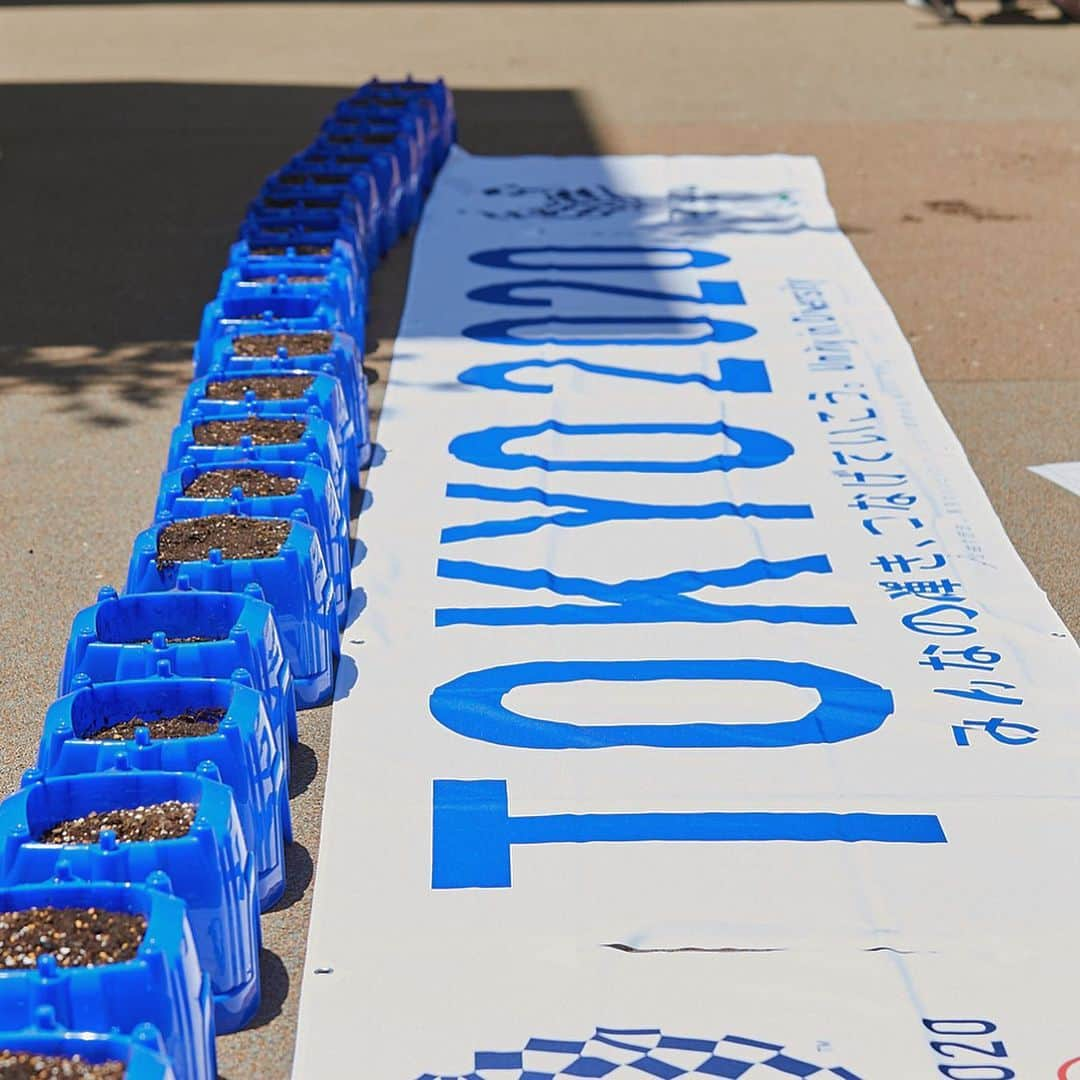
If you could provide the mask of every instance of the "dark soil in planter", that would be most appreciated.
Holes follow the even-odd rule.
[[[271,312],[269,320],[265,312],[259,313],[248,313],[228,316],[228,322],[247,323],[256,323],[261,324],[260,329],[264,328],[267,324],[273,321],[279,321],[282,317]]]
[[[59,822],[43,832],[38,839],[40,843],[61,845],[97,843],[101,830],[113,830],[119,843],[169,840],[185,836],[193,824],[197,809],[195,804],[172,800],[133,808],[123,808],[104,811],[92,811],[84,816]]]
[[[296,246],[298,251],[305,246],[312,246],[297,243],[303,236],[324,231],[323,227],[313,224],[307,224],[294,221],[288,222],[267,222],[260,225],[260,231],[270,234],[287,234],[287,242]],[[328,245],[314,245],[318,247],[325,247],[329,250]]]
[[[262,334],[258,335],[239,335],[232,340],[232,350],[235,356],[252,357],[273,356],[279,348],[285,348],[290,356],[323,355],[332,348],[333,338],[332,332],[322,331],[313,331],[306,333]]]
[[[35,907],[18,911],[0,912],[0,970],[32,968],[40,955],[51,954],[59,967],[82,967],[129,961],[135,956],[148,928],[145,916],[92,908]]]
[[[137,727],[147,727],[153,739],[199,738],[215,733],[226,712],[225,708],[216,707],[189,710],[170,716],[153,719],[144,719],[137,716],[130,719],[108,725],[80,737],[92,741],[126,741],[134,739]]]
[[[308,209],[335,209],[340,205],[339,201],[332,198],[268,197],[263,200],[264,206],[274,209],[294,209],[298,207]]]
[[[224,640],[224,637],[182,636],[166,636],[166,644],[203,643]],[[122,644],[147,644],[151,642],[153,638],[139,638],[119,642]]]
[[[223,401],[242,401],[248,390],[254,391],[257,400],[289,400],[303,397],[314,381],[314,375],[283,375],[279,376],[260,376],[219,380],[211,382],[207,385],[206,398],[210,400]]]
[[[228,497],[234,487],[240,487],[244,496],[259,497],[295,494],[300,482],[299,478],[279,475],[260,469],[221,469],[209,471],[198,476],[184,490],[185,496],[203,499]]]
[[[355,98],[351,100],[350,104],[361,106],[392,107],[401,107],[408,104],[408,99],[397,97],[365,97],[361,98]]]
[[[285,283],[292,284],[321,283],[326,281],[325,275],[288,275]],[[257,284],[267,284],[274,285],[279,283],[279,277],[275,276],[256,276],[245,279],[246,281]]]
[[[194,425],[193,432],[195,444],[201,446],[238,446],[242,437],[249,436],[254,445],[277,445],[297,442],[301,439],[307,426],[306,420],[273,420],[248,417],[243,420],[214,420]]]
[[[123,1062],[113,1060],[104,1062],[92,1063],[77,1055],[66,1057],[19,1051],[0,1050],[0,1080],[123,1080],[127,1069]]]
[[[297,255],[324,256],[332,254],[332,245],[322,244],[293,244],[294,249]],[[255,256],[265,257],[286,255],[286,245],[258,245],[250,249],[250,255]]]
[[[287,246],[291,246],[297,255],[308,256],[326,256],[332,254],[333,249],[331,244],[318,244],[297,242],[299,238],[295,236],[288,236],[284,245],[260,246],[252,249],[252,254],[262,256],[280,256],[285,255]],[[290,228],[289,232],[296,232]]]
[[[205,560],[212,549],[219,549],[224,559],[258,559],[276,556],[289,534],[292,524],[288,519],[246,517],[237,515],[213,515],[170,523],[159,533],[156,560],[159,569],[179,562]]]

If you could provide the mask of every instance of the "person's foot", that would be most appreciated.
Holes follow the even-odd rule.
[[[1039,21],[1032,12],[1020,7],[1016,0],[1001,0],[1000,7],[998,11],[984,17],[981,21],[987,25],[1031,25]]]
[[[1058,9],[1064,20],[1076,22],[1080,22],[1080,0],[1051,0]]]
[[[972,21],[970,17],[957,10],[955,4],[949,0],[929,0],[930,5],[941,21],[948,24],[970,24]]]

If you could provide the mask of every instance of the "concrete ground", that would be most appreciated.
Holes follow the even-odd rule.
[[[11,790],[31,758],[72,616],[104,582],[122,583],[133,534],[148,523],[158,476],[186,381],[191,342],[242,210],[264,174],[307,141],[334,100],[370,74],[444,74],[458,94],[462,143],[477,153],[727,153],[786,150],[820,157],[839,216],[912,341],[923,370],[1023,558],[1074,632],[1080,627],[1076,556],[1080,499],[1027,471],[1027,465],[1080,458],[1080,306],[1075,299],[1080,273],[1080,28],[1057,24],[1053,8],[1036,8],[1028,25],[997,21],[992,4],[960,2],[980,23],[948,28],[898,2],[830,3],[294,3],[7,5],[0,8],[0,204],[6,209],[0,253],[0,685],[7,689],[0,751],[0,791]],[[289,1073],[331,710],[304,712],[294,766],[296,842],[289,856],[289,895],[265,920],[264,1004],[253,1028],[219,1041],[222,1076],[272,1079]],[[377,406],[400,310],[411,248],[406,243],[376,275],[369,345]]]

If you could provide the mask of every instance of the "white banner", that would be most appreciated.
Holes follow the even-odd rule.
[[[372,473],[355,581],[364,608],[346,632],[300,1020],[296,1076],[360,1075],[371,1080],[813,1076],[892,1080],[1080,1077],[1076,984],[1080,744],[1077,648],[1014,551],[921,377],[893,316],[834,219],[816,161],[804,158],[474,158],[456,153],[425,212],[378,435],[386,458]]]

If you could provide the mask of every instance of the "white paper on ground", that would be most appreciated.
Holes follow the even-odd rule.
[[[1075,495],[1080,495],[1080,462],[1062,462],[1028,467],[1031,471],[1058,484]]]
[[[924,382],[888,307],[835,222],[816,161],[802,158],[475,158],[455,152],[425,212],[378,434],[387,456],[371,474],[351,624],[344,639],[294,1073],[337,1076],[348,1066],[370,1080],[687,1076],[993,1080],[1062,1076],[1080,1052],[1075,996],[1080,754],[1077,648],[1018,558]]]

